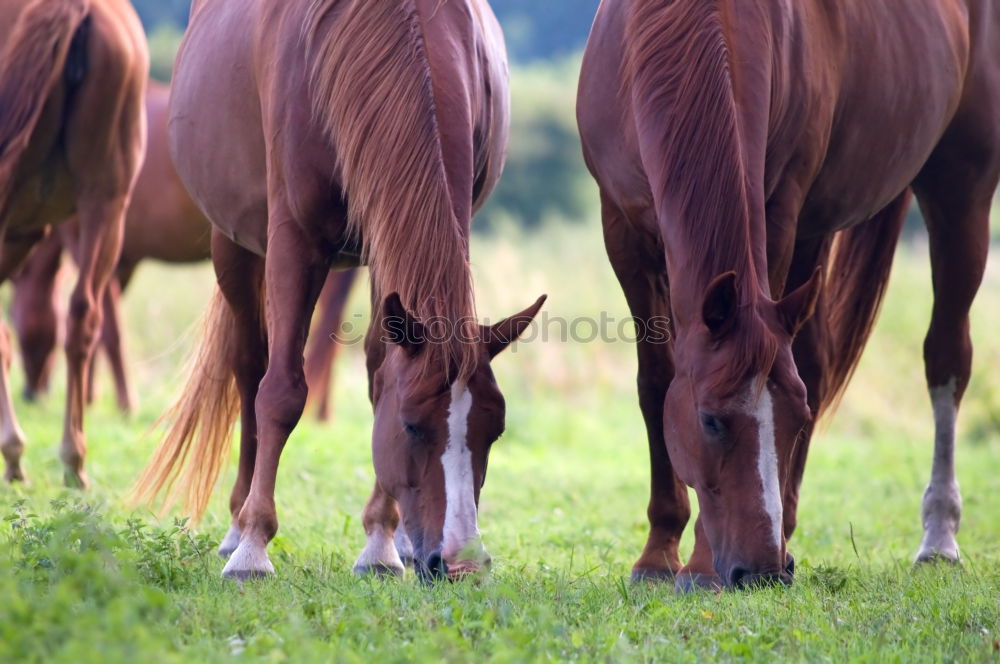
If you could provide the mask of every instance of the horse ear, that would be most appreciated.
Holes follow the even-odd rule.
[[[703,321],[713,336],[717,338],[724,336],[730,329],[735,321],[738,307],[738,294],[736,286],[737,274],[731,271],[715,277],[707,288],[704,299],[702,311]]]
[[[819,296],[824,284],[824,276],[822,267],[818,267],[808,281],[786,296],[776,304],[779,320],[786,331],[793,337],[800,331],[802,327],[812,316],[815,312]]]
[[[522,335],[537,315],[548,296],[543,294],[534,304],[522,312],[500,321],[484,330],[484,338],[489,356],[492,359],[508,347]]]
[[[424,326],[405,308],[398,293],[394,292],[385,298],[383,305],[383,341],[400,346],[411,356],[416,355],[423,346],[425,341]]]

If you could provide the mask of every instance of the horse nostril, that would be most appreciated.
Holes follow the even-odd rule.
[[[785,572],[789,577],[793,577],[795,572],[795,560],[791,553],[786,554],[786,561]]]
[[[415,565],[418,576],[422,582],[429,584],[446,578],[448,573],[448,565],[438,551],[428,557],[426,561],[421,561]]]
[[[750,573],[745,569],[735,565],[731,570],[729,576],[729,586],[735,588],[743,588]]]

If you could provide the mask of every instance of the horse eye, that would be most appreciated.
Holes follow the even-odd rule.
[[[418,440],[423,439],[424,436],[422,431],[419,427],[414,424],[410,423],[404,423],[404,428],[407,435],[413,438]]]
[[[726,433],[726,428],[721,419],[713,415],[703,413],[701,416],[701,424],[706,434],[714,438],[721,438]]]

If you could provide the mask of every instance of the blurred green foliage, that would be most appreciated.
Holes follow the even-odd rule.
[[[559,219],[576,220],[591,217],[597,205],[596,187],[583,162],[575,115],[576,85],[580,63],[579,57],[570,57],[557,62],[514,67],[511,74],[512,123],[506,170],[497,189],[477,221],[477,228],[494,228],[511,222],[528,227],[536,227],[549,220]]]
[[[164,23],[148,34],[148,40],[150,55],[150,73],[153,78],[165,82],[170,81],[175,56],[183,34],[183,30],[172,23]]]

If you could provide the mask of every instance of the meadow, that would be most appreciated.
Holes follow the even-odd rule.
[[[205,521],[196,527],[125,504],[124,494],[157,440],[147,431],[178,388],[200,310],[215,287],[209,266],[187,269],[145,265],[126,297],[129,354],[142,406],[127,420],[114,411],[108,382],[88,418],[90,492],[64,491],[55,448],[61,431],[62,388],[40,404],[16,403],[29,440],[25,463],[31,484],[0,487],[0,654],[4,662],[379,661],[715,661],[1000,662],[1000,299],[1000,255],[995,252],[972,319],[977,368],[962,413],[957,469],[966,502],[960,540],[965,564],[915,568],[910,564],[921,537],[919,507],[930,466],[933,430],[920,351],[931,305],[926,246],[919,237],[901,247],[881,322],[842,406],[814,441],[805,479],[799,529],[790,545],[799,562],[795,586],[746,592],[676,596],[671,587],[630,584],[628,571],[646,539],[647,449],[634,390],[635,351],[626,340],[560,341],[558,320],[550,325],[550,339],[525,342],[494,362],[508,405],[507,433],[493,450],[479,521],[495,566],[486,580],[424,587],[410,574],[397,581],[353,577],[350,568],[365,539],[359,517],[373,480],[369,449],[370,416],[360,346],[347,347],[336,369],[335,414],[331,425],[305,418],[284,450],[276,499],[282,528],[270,548],[278,578],[241,585],[223,581],[215,547],[228,525],[226,501],[234,470],[224,476]],[[582,224],[549,224],[530,234],[500,227],[473,246],[480,314],[495,320],[549,293],[548,319],[597,319],[604,310],[614,326],[628,314],[602,250],[597,221]],[[364,287],[353,296],[348,320],[363,328],[367,308]],[[578,323],[577,336],[589,337],[588,323]],[[23,379],[14,363],[15,390]]]

